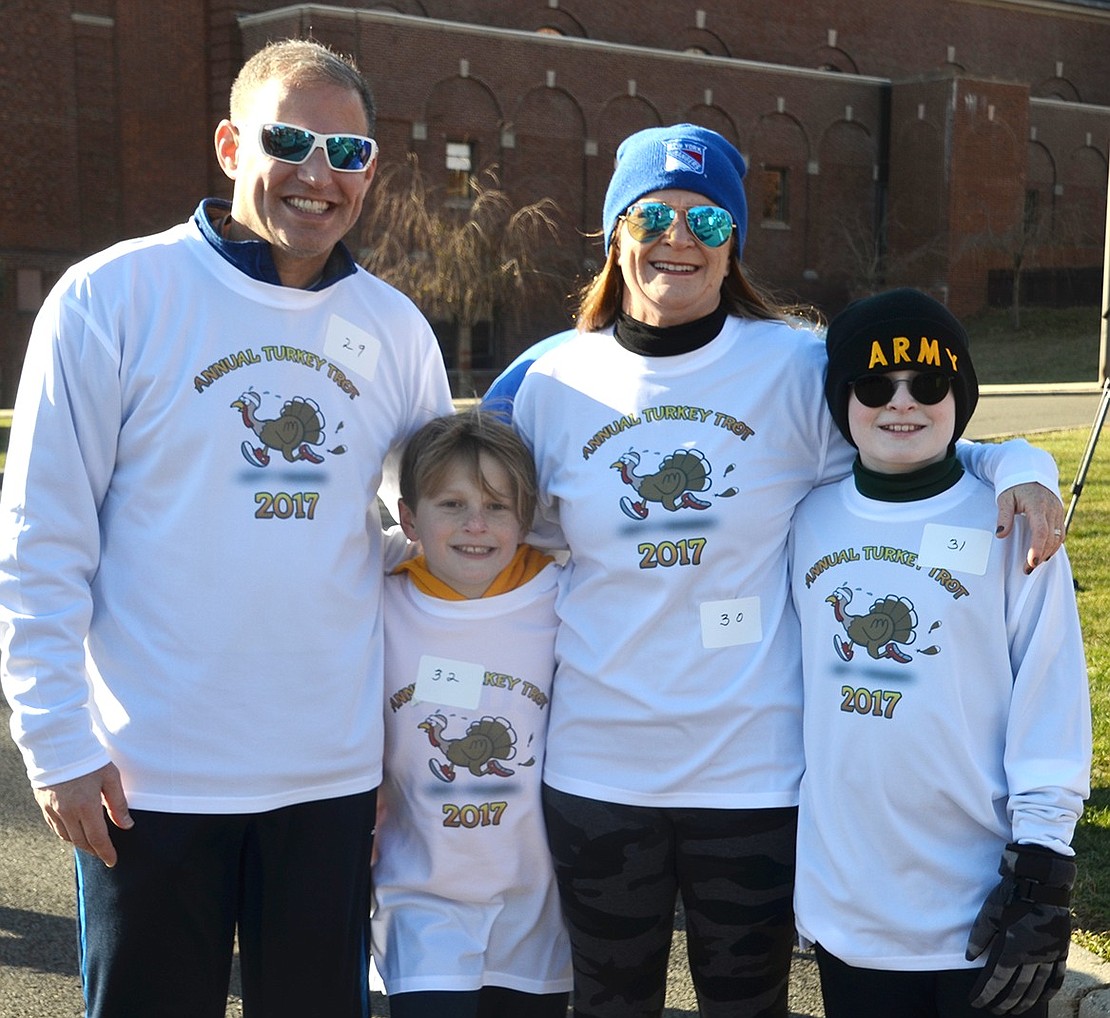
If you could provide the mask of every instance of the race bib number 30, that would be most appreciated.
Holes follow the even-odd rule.
[[[706,649],[757,643],[762,639],[760,600],[757,596],[717,601],[704,602],[700,605],[702,644]]]

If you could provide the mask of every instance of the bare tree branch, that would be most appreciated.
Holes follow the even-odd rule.
[[[551,287],[553,278],[563,282],[563,273],[553,270],[558,247],[557,206],[549,197],[516,209],[492,171],[471,179],[470,201],[453,205],[442,196],[431,194],[416,157],[410,154],[406,164],[383,169],[371,190],[369,223],[362,250],[362,265],[409,296],[430,318],[455,322],[459,336],[458,363],[460,388],[470,388],[470,338],[474,325],[491,320],[510,300],[525,300],[533,292]]]

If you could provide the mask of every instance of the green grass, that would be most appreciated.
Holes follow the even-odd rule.
[[[1055,309],[1031,307],[1021,310],[1021,329],[1014,330],[1009,309],[993,309],[963,320],[972,342],[970,347],[980,384],[1002,384],[1089,381],[1098,381],[1100,329],[1101,320],[1098,305],[1085,307]]]
[[[1110,961],[1110,425],[1103,426],[1067,538],[1068,553],[1078,586],[1077,599],[1084,636],[1092,703],[1093,735],[1092,791],[1073,841],[1080,864],[1073,904],[1076,918],[1076,941]],[[965,320],[980,383],[1098,381],[1100,320],[1097,306],[1059,310],[1023,308],[1021,330],[1013,329],[1009,310],[992,310]],[[1072,484],[1087,446],[1089,428],[1036,435],[1034,442],[1052,453],[1059,465],[1065,504],[1070,504]]]
[[[1067,538],[1067,549],[1078,588],[1077,599],[1084,636],[1092,704],[1093,730],[1092,792],[1073,840],[1080,867],[1073,899],[1077,942],[1110,961],[1110,428],[1104,427],[1093,455]],[[1071,502],[1071,488],[1088,442],[1089,428],[1036,435],[1036,444],[1052,453],[1059,465],[1065,505]]]

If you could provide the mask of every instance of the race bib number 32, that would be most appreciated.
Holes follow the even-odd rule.
[[[486,669],[479,664],[424,655],[420,659],[414,694],[415,700],[472,710],[476,709],[480,699]]]

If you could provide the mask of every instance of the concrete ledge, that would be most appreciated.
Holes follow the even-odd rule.
[[[1110,1015],[1110,964],[1088,950],[1073,943],[1069,949],[1068,968],[1063,987],[1051,1003],[1049,1009],[1049,1018],[1093,1018]]]
[[[1079,1001],[1078,1018],[1097,1018],[1103,1016],[1110,1015],[1110,990],[1094,990]]]
[[[1102,391],[1102,384],[1096,380],[1075,382],[996,384],[981,384],[979,388],[980,395],[1003,396],[1051,395],[1074,395],[1097,394]]]

